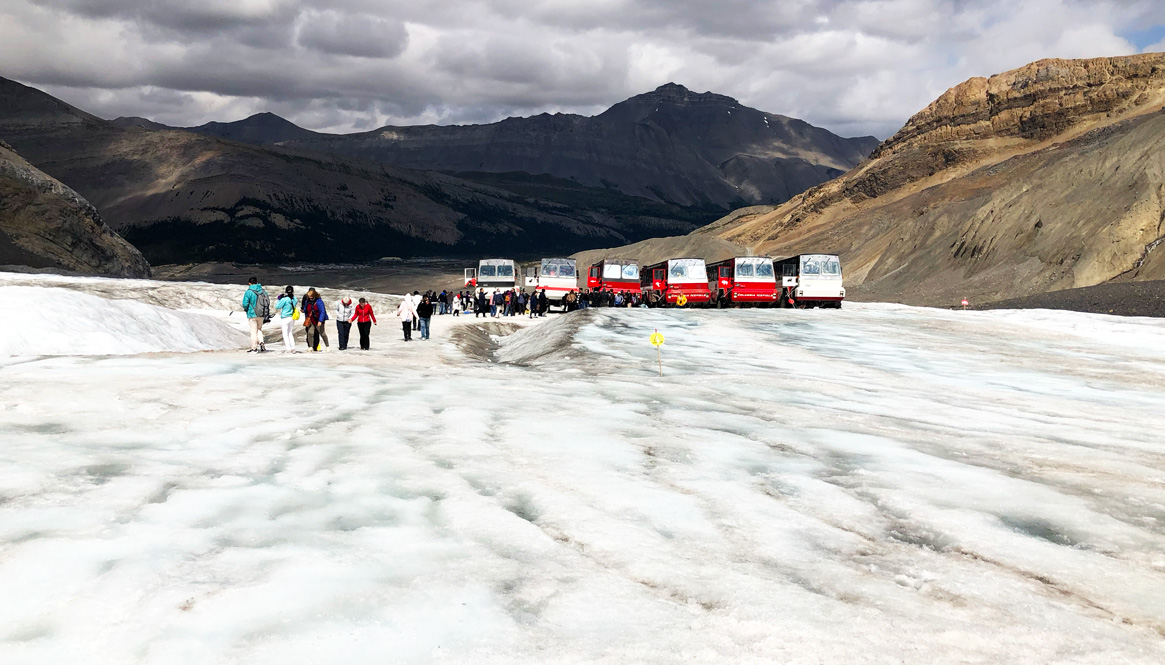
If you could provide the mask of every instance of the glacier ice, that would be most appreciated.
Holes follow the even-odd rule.
[[[849,305],[842,311],[591,310],[556,318],[499,338],[483,359],[450,344],[451,317],[435,318],[433,344],[393,344],[394,326],[380,325],[370,353],[255,357],[237,351],[189,354],[9,358],[0,362],[0,608],[0,662],[333,662],[1146,663],[1165,662],[1165,326],[1159,321],[1055,312],[954,312],[885,305]],[[664,331],[662,379],[647,336]]]

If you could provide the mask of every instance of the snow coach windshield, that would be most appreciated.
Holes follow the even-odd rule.
[[[702,282],[707,280],[705,263],[703,259],[674,259],[669,262],[669,281],[674,282]]]
[[[841,272],[840,263],[838,257],[834,255],[806,255],[802,257],[801,275],[805,276],[841,277]]]
[[[737,259],[737,278],[744,277],[752,278],[753,281],[774,281],[774,273],[772,260],[768,258],[760,257],[756,258]]]
[[[573,278],[576,276],[575,269],[575,263],[573,259],[543,259],[541,263],[540,274],[544,277],[552,277]]]

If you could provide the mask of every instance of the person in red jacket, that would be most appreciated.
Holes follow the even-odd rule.
[[[366,298],[360,298],[358,304],[350,321],[357,323],[360,339],[360,349],[365,350],[370,350],[370,329],[373,324],[377,324],[375,316],[370,304],[368,304]]]

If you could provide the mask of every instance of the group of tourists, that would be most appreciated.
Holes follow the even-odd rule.
[[[478,289],[477,294],[471,291],[457,294],[454,299],[462,308],[467,314],[471,308],[476,317],[498,317],[528,315],[532,318],[545,315],[549,308],[549,302],[545,290],[528,293],[523,288],[506,290],[494,289],[491,294],[484,289]]]
[[[309,288],[297,303],[293,286],[287,286],[272,305],[266,292],[256,278],[252,277],[242,299],[242,307],[246,311],[251,337],[251,352],[266,352],[262,326],[278,315],[285,352],[296,352],[294,331],[297,324],[304,327],[308,351],[330,350],[327,322],[334,319],[339,350],[347,350],[353,322],[358,328],[360,350],[370,350],[370,328],[378,323],[371,306],[364,297],[355,303],[345,295],[335,302],[330,312],[316,288]],[[404,341],[413,341],[412,332],[418,332],[420,341],[430,339],[431,318],[434,314],[458,316],[473,310],[475,317],[506,317],[515,316],[544,317],[549,309],[550,303],[545,290],[528,292],[523,288],[488,291],[484,289],[456,292],[415,291],[404,296],[395,313],[401,321]],[[640,293],[598,289],[565,294],[562,304],[566,311],[596,307],[636,307],[644,304]]]
[[[528,315],[532,318],[545,316],[550,304],[545,289],[527,294],[525,288],[505,290],[495,289],[491,294],[482,289],[475,293],[457,293],[453,301],[463,304],[466,313],[472,306],[475,317],[488,317]],[[638,307],[646,304],[640,292],[628,292],[605,289],[586,290],[567,292],[563,297],[561,304],[566,312],[593,307]]]
[[[286,286],[283,292],[279,294],[273,307],[267,294],[256,277],[251,277],[242,300],[242,307],[247,316],[251,339],[250,352],[266,352],[262,326],[273,319],[273,315],[278,315],[285,353],[297,353],[294,332],[297,323],[304,327],[308,351],[317,352],[330,349],[326,323],[332,319],[322,297],[315,288],[309,288],[297,304],[293,286]],[[348,350],[352,324],[355,323],[359,332],[359,345],[361,350],[370,350],[370,328],[378,323],[372,308],[365,298],[359,298],[358,303],[353,303],[351,298],[344,296],[335,302],[332,309],[337,333],[338,350]]]

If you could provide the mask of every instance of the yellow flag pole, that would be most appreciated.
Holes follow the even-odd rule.
[[[660,347],[664,342],[664,336],[658,332],[657,328],[654,333],[651,335],[650,340],[652,344],[657,349],[657,361],[659,368],[659,374],[662,378],[662,364]]]

